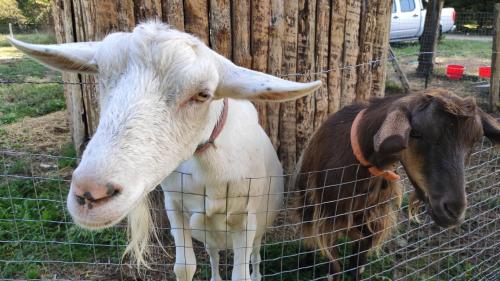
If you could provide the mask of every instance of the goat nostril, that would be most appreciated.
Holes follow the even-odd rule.
[[[88,200],[90,201],[95,200],[90,192],[86,191],[85,193],[84,191],[83,197]]]
[[[85,205],[86,200],[85,199],[85,198],[81,196],[75,195],[76,197],[77,203],[80,205]]]
[[[448,204],[444,203],[443,206],[445,211],[448,215],[450,217],[454,219],[457,219],[459,217],[458,212],[457,212],[451,208],[450,208]]]
[[[119,187],[111,183],[107,183],[106,186],[107,189],[106,194],[109,198],[110,197],[114,196],[119,193],[120,189]]]

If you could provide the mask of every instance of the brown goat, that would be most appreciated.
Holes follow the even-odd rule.
[[[398,163],[402,164],[416,192],[416,199],[426,204],[428,212],[437,224],[444,227],[458,225],[463,221],[466,207],[464,165],[474,143],[484,135],[496,143],[500,143],[500,128],[497,122],[478,108],[472,98],[461,98],[450,92],[442,89],[434,89],[405,96],[395,96],[372,100],[366,104],[357,104],[346,107],[331,116],[313,135],[299,162],[294,185],[298,193],[295,199],[296,214],[301,222],[302,234],[311,246],[315,247],[330,259],[330,273],[340,279],[341,264],[338,260],[337,240],[343,236],[352,239],[354,253],[349,260],[349,270],[354,280],[359,280],[369,251],[380,245],[389,234],[395,220],[396,209],[400,206],[402,195],[400,184],[392,178],[369,171],[370,166],[376,170],[393,171]],[[354,156],[351,140],[352,127],[362,155],[370,165]],[[358,115],[359,123],[353,127],[353,122]]]

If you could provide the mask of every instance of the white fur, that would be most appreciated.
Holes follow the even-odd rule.
[[[215,149],[211,149],[182,163],[177,170],[181,173],[173,173],[161,183],[165,193],[165,204],[176,246],[176,255],[175,272],[180,280],[191,280],[195,270],[196,261],[192,247],[191,236],[204,243],[210,256],[212,267],[212,280],[220,280],[218,268],[218,251],[232,247],[235,252],[232,280],[250,280],[249,266],[252,254],[252,280],[260,280],[259,266],[260,258],[260,243],[267,226],[272,223],[281,205],[283,188],[282,168],[270,141],[258,123],[256,110],[250,102],[230,100],[227,123],[217,140]]]
[[[239,67],[211,50],[193,36],[172,29],[160,23],[140,24],[132,33],[115,33],[108,36],[101,42],[68,44],[45,46],[24,43],[11,38],[12,44],[41,62],[55,68],[68,71],[84,71],[98,74],[101,112],[98,128],[84,152],[81,162],[74,173],[67,204],[74,221],[85,228],[96,229],[112,226],[128,215],[130,233],[128,250],[134,255],[139,263],[143,263],[152,227],[145,195],[161,182],[165,193],[165,202],[176,246],[175,272],[178,280],[191,280],[197,266],[192,246],[192,237],[205,243],[211,258],[213,280],[221,280],[218,271],[218,251],[231,247],[235,253],[232,280],[250,280],[249,263],[253,264],[252,280],[260,280],[260,274],[258,270],[260,241],[267,225],[271,224],[281,204],[283,187],[281,166],[268,138],[258,123],[256,111],[251,102],[230,100],[227,121],[213,148],[194,156],[197,145],[208,140],[223,108],[221,97],[242,99],[275,101],[294,99],[310,93],[320,87],[321,82],[296,83]],[[91,208],[77,204],[74,192],[76,183],[89,182],[95,187],[103,187],[109,183],[123,187],[119,194]],[[201,91],[211,97],[205,101],[196,98]],[[181,175],[173,170],[189,174]]]

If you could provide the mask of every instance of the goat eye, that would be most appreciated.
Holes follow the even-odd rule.
[[[411,130],[410,135],[411,138],[417,139],[421,139],[423,137],[421,133],[415,130]]]
[[[198,93],[192,97],[192,101],[193,100],[197,102],[204,102],[211,98],[210,94],[209,94],[205,92],[200,92]]]

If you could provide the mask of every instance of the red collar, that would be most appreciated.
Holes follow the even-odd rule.
[[[203,153],[207,149],[212,146],[216,147],[215,146],[214,142],[221,132],[226,122],[228,113],[228,99],[224,97],[223,102],[223,107],[222,112],[209,138],[205,143],[199,144],[195,152],[197,154]]]
[[[364,109],[358,113],[355,118],[352,124],[350,134],[351,146],[354,154],[357,160],[363,167],[367,168],[372,175],[376,177],[381,176],[385,179],[389,181],[395,181],[400,179],[400,176],[393,171],[382,170],[372,164],[364,157],[359,143],[358,136],[358,128],[361,120],[366,110]]]

